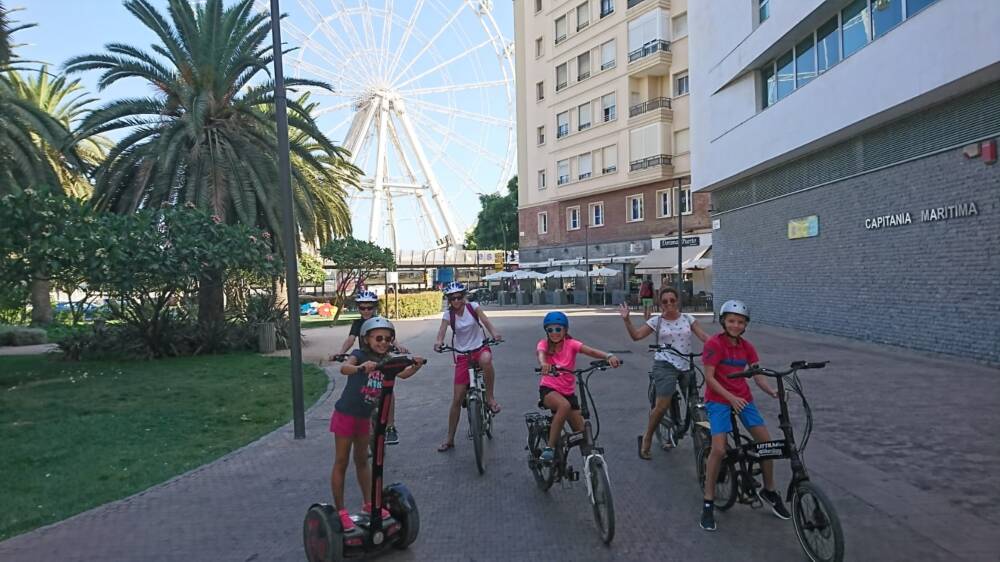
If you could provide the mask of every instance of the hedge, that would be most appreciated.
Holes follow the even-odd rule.
[[[43,344],[48,342],[46,331],[42,329],[22,327],[18,326],[0,325],[0,346],[19,346]]]
[[[388,294],[384,296],[385,302],[383,310],[388,313],[390,318],[411,318],[438,314],[442,312],[442,294],[436,291],[414,293],[399,293],[398,298],[398,311],[396,307],[396,295]]]

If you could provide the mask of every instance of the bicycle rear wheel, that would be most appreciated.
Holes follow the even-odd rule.
[[[720,466],[716,482],[714,503],[717,508],[723,511],[727,510],[733,506],[737,499],[737,477],[735,465],[725,457]],[[698,453],[698,474],[700,487],[704,491],[707,474],[707,463],[711,448],[709,444]]]
[[[536,426],[529,430],[528,441],[529,463],[529,467],[540,490],[544,491],[548,491],[554,482],[556,473],[555,462],[545,464],[538,459],[543,449],[547,445],[548,435],[548,426]],[[561,457],[556,456],[557,459]]]
[[[837,515],[832,503],[821,489],[809,481],[798,483],[795,488],[792,500],[792,513],[794,526],[797,538],[804,551],[813,562],[838,562],[844,559],[844,543],[843,532]]]
[[[481,400],[475,399],[469,401],[467,409],[471,440],[472,438],[477,469],[480,475],[485,473],[485,463],[483,447],[483,433],[484,435],[483,420],[484,416],[482,412],[483,405]]]
[[[602,460],[598,458],[593,458],[590,463],[590,484],[592,493],[591,500],[595,522],[601,534],[602,541],[606,544],[610,544],[614,538],[615,530],[615,518],[613,500],[610,484]]]

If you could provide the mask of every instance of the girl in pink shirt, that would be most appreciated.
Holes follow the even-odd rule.
[[[563,313],[554,311],[547,313],[542,322],[547,336],[538,342],[536,349],[542,374],[539,391],[541,402],[554,413],[548,443],[539,457],[542,461],[551,461],[554,457],[554,448],[568,416],[572,429],[578,432],[583,430],[583,421],[580,411],[579,400],[574,391],[576,380],[574,375],[560,370],[574,371],[578,352],[601,360],[605,359],[616,369],[620,364],[619,359],[612,354],[589,347],[571,337],[568,332],[568,317]]]

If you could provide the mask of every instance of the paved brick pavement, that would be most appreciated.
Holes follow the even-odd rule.
[[[696,527],[700,500],[688,441],[672,453],[655,452],[651,463],[637,459],[634,441],[644,422],[647,355],[643,345],[628,342],[613,312],[571,311],[573,335],[596,347],[625,351],[626,367],[595,375],[592,386],[603,425],[599,441],[606,447],[616,507],[617,537],[610,548],[602,546],[594,529],[583,483],[542,493],[535,488],[525,462],[523,412],[532,411],[537,397],[533,350],[542,311],[505,308],[490,313],[509,342],[498,350],[500,373],[498,399],[504,404],[489,451],[487,473],[479,477],[467,441],[446,455],[433,451],[444,435],[446,403],[451,383],[450,357],[433,355],[431,366],[400,385],[397,415],[403,443],[389,449],[388,478],[404,481],[413,491],[422,514],[421,534],[409,551],[387,554],[385,560],[730,560],[801,560],[791,524],[741,505],[718,517],[719,531],[711,535]],[[929,355],[756,325],[748,333],[767,365],[781,366],[793,359],[832,359],[829,369],[802,374],[817,423],[806,457],[812,474],[834,500],[844,525],[849,560],[997,560],[1000,547],[1000,480],[993,469],[1000,463],[1000,445],[990,437],[1000,401],[995,385],[999,370]],[[295,441],[286,427],[214,463],[147,491],[0,544],[0,560],[179,560],[288,561],[302,559],[300,521],[309,502],[329,499],[328,473],[332,458],[327,418],[339,389],[308,412],[306,440]],[[401,339],[418,352],[430,349],[436,320],[398,322]],[[305,358],[318,359],[346,334],[346,327],[309,330]],[[350,475],[347,490],[350,505],[360,504],[360,495]],[[775,404],[762,397],[764,415],[775,426]]]

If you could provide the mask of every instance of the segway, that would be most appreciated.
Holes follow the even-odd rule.
[[[350,558],[365,557],[388,548],[405,549],[416,539],[420,527],[418,510],[413,496],[405,485],[397,482],[382,488],[385,445],[385,435],[396,375],[416,362],[409,356],[394,356],[379,363],[378,369],[383,375],[382,388],[377,408],[378,420],[375,429],[375,454],[371,456],[372,470],[372,514],[351,515],[356,527],[345,533],[335,508],[329,504],[315,503],[308,509],[304,523],[304,546],[309,562],[334,562]],[[390,513],[390,518],[382,519],[380,506],[385,507]]]

